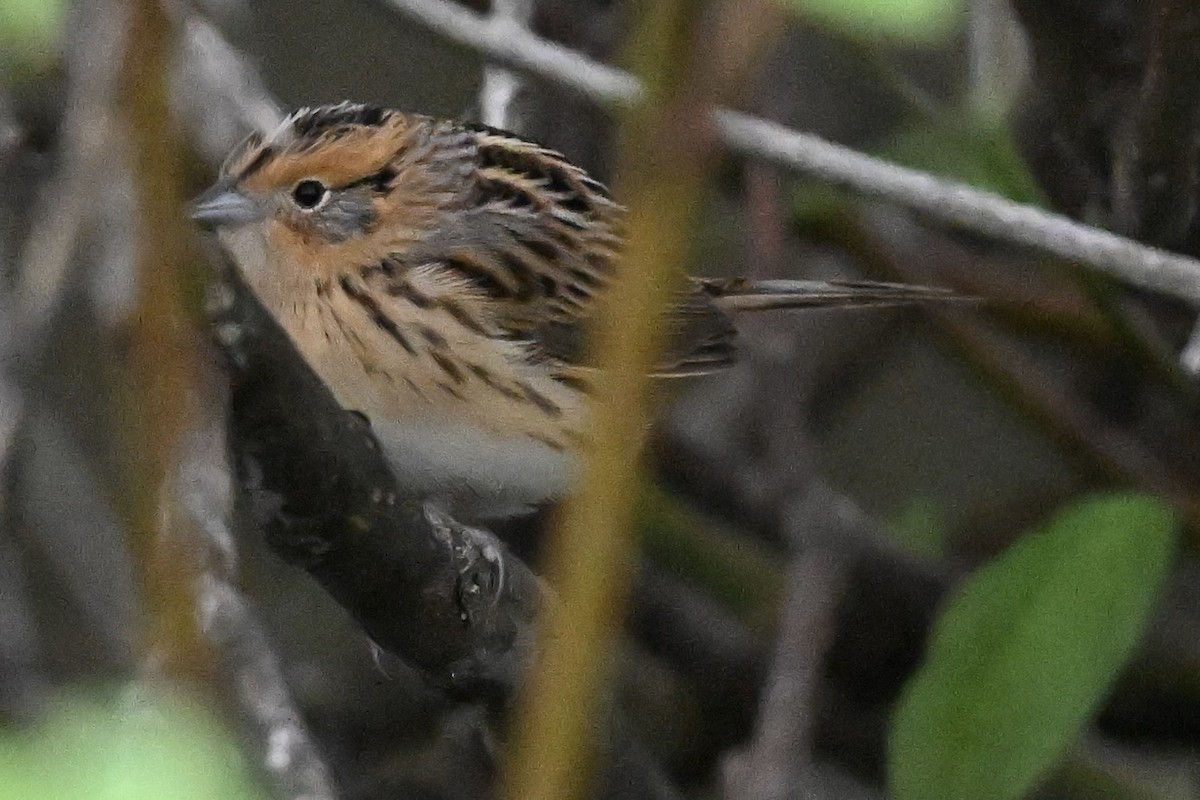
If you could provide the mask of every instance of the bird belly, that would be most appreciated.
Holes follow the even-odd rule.
[[[384,372],[365,373],[359,360],[342,354],[331,353],[310,360],[343,407],[360,412],[368,419],[400,487],[419,499],[436,502],[459,520],[504,518],[532,511],[536,506],[562,497],[572,489],[577,467],[573,453],[516,431],[488,429],[453,405],[429,403],[432,390],[422,386],[416,373],[407,381],[390,379]],[[485,411],[498,412],[504,397],[480,403]]]
[[[501,437],[471,425],[443,420],[410,420],[402,422],[372,421],[372,428],[388,459],[399,485],[421,497],[437,503],[460,520],[503,518],[529,512],[539,505],[561,497],[569,492],[574,482],[577,466],[574,456],[533,439]]]

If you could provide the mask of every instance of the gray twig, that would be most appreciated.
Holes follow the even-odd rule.
[[[1197,322],[1193,328],[1188,340],[1180,355],[1180,363],[1184,371],[1191,376],[1200,376],[1200,322]]]
[[[215,646],[221,663],[233,678],[231,689],[238,704],[258,731],[253,745],[261,748],[260,761],[274,784],[275,796],[293,800],[332,800],[337,796],[330,773],[292,700],[284,675],[262,627],[243,597],[231,584],[211,572],[202,577],[198,591],[199,604],[206,636]]]
[[[256,68],[246,56],[231,45],[214,25],[199,15],[191,14],[179,21],[180,39],[173,79],[174,112],[180,117],[207,159],[219,163],[236,143],[250,131],[266,132],[275,128],[283,118],[278,102],[272,97]]]
[[[484,68],[480,94],[481,122],[500,129],[515,129],[519,127],[513,109],[515,99],[521,89],[520,77],[514,71],[487,63]],[[534,0],[495,0],[492,4],[492,15],[498,24],[506,24],[526,33],[533,13]]]
[[[812,787],[818,776],[812,756],[812,732],[816,715],[814,707],[822,660],[832,640],[834,616],[843,580],[843,567],[834,551],[821,548],[809,548],[795,556],[788,578],[788,595],[785,601],[773,663],[765,688],[756,731],[748,749],[726,760],[726,799],[731,800],[785,800],[796,796],[800,787]]]
[[[982,233],[1014,244],[1031,247],[1088,265],[1136,285],[1200,303],[1200,261],[1162,250],[978,189],[890,163],[771,122],[725,108],[713,111],[721,136],[733,152],[775,163],[783,167],[862,194],[879,197],[919,211],[940,222]],[[629,73],[593,60],[503,21],[480,15],[443,0],[385,0],[390,7],[452,41],[477,50],[501,64],[536,74],[604,105],[628,106],[642,95],[641,84]]]
[[[1002,116],[1010,111],[1016,98],[1016,93],[1025,85],[1028,69],[1028,49],[1023,32],[1007,0],[970,0],[967,30],[968,82],[971,102],[978,111],[994,116]]]
[[[20,259],[16,290],[16,308],[30,341],[58,306],[79,241],[103,212],[104,204],[96,202],[94,187],[109,186],[113,152],[119,148],[112,116],[125,33],[124,8],[119,4],[103,2],[83,2],[73,5],[68,20],[67,105],[60,129],[62,142],[59,167],[49,183],[35,200],[36,208]]]
[[[329,769],[295,705],[278,660],[258,618],[234,584],[236,569],[236,547],[229,523],[232,487],[226,459],[223,415],[212,413],[188,433],[177,484],[182,505],[206,547],[206,568],[196,583],[196,602],[202,631],[227,679],[228,690],[255,734],[250,746],[258,748],[259,761],[273,784],[274,796],[290,800],[334,800],[337,796]]]

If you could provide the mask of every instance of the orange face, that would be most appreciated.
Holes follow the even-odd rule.
[[[431,137],[398,114],[382,113],[368,120],[341,124],[324,119],[321,127],[307,124],[303,115],[290,121],[268,140],[253,134],[228,159],[222,169],[223,197],[239,205],[240,214],[209,219],[219,227],[256,224],[278,267],[309,274],[376,263],[414,241],[436,221],[438,211],[454,203],[462,185],[460,172],[456,182],[428,170]]]

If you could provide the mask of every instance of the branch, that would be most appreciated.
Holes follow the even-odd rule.
[[[960,227],[1085,264],[1138,286],[1200,303],[1200,261],[1146,245],[973,187],[902,167],[744,113],[719,108],[713,111],[720,135],[731,150],[742,155],[765,160],[819,180],[915,209],[942,223]],[[478,50],[499,63],[553,81],[603,105],[630,106],[642,96],[642,85],[629,73],[592,60],[502,20],[482,16],[443,0],[384,0],[391,8],[451,41]]]
[[[334,800],[337,796],[331,774],[312,735],[304,726],[301,714],[295,705],[278,658],[272,650],[265,631],[244,598],[226,577],[210,573],[201,577],[198,588],[201,621],[207,640],[216,646],[217,663],[230,675],[229,689],[257,735],[248,746],[256,748],[258,761],[270,776],[275,796],[289,800]]]
[[[488,532],[463,526],[402,494],[364,418],[341,409],[329,391],[296,352],[285,334],[232,271],[214,298],[212,313],[217,324],[217,337],[230,363],[231,381],[230,438],[239,484],[247,488],[252,510],[274,552],[310,573],[359,623],[379,645],[409,661],[455,691],[502,706],[514,690],[522,663],[529,655],[541,590],[533,573]]]
[[[592,60],[583,55],[546,40],[504,18],[486,17],[442,0],[383,0],[392,8],[448,40],[486,54],[494,62],[550,80],[600,104],[631,107],[642,95],[641,83],[631,74]]]
[[[270,644],[264,627],[237,586],[237,547],[230,523],[234,493],[227,458],[224,407],[213,399],[182,442],[179,467],[173,483],[193,534],[204,549],[204,571],[194,585],[196,613],[201,631],[221,674],[221,688],[242,713],[238,718],[241,728],[253,735],[242,739],[270,780],[272,796],[281,800],[333,800],[337,797],[331,773],[292,696],[279,661]]]
[[[813,731],[816,725],[816,696],[824,659],[832,643],[837,605],[844,585],[846,568],[841,557],[829,549],[809,546],[794,556],[789,573],[789,591],[783,606],[772,667],[765,686],[755,733],[746,749],[725,761],[725,797],[729,800],[779,800],[795,795],[797,787],[809,786],[813,779]]]
[[[90,232],[91,225],[101,225],[110,238],[118,238],[119,222],[101,219],[111,206],[93,203],[96,186],[112,186],[117,178],[112,156],[119,147],[113,110],[127,34],[127,15],[121,3],[77,3],[72,6],[65,33],[66,77],[65,110],[60,125],[60,152],[57,168],[41,192],[34,193],[30,227],[20,254],[14,289],[14,317],[25,340],[36,342],[70,285],[69,275],[76,256],[78,242]]]
[[[166,73],[170,55],[171,23],[157,0],[138,0],[124,4],[126,39],[114,113],[128,144],[128,168],[134,192],[132,257],[135,273],[133,302],[122,310],[121,325],[129,344],[112,352],[119,369],[113,408],[120,462],[115,507],[123,520],[145,610],[142,658],[165,675],[204,684],[211,678],[212,654],[199,631],[195,613],[193,587],[203,571],[203,550],[196,537],[182,533],[187,517],[167,488],[178,471],[185,436],[199,417],[201,344],[191,334],[183,286],[194,261],[190,262],[183,216],[181,144],[169,119]]]

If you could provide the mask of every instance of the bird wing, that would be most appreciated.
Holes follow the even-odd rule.
[[[453,145],[455,163],[445,168],[467,172],[466,187],[406,255],[410,259],[440,262],[486,295],[499,318],[512,327],[528,326],[549,318],[568,320],[586,316],[596,295],[610,279],[620,245],[623,209],[611,199],[604,187],[558,153],[505,132],[487,128],[448,126],[440,135]]]
[[[656,377],[681,377],[707,374],[730,366],[734,363],[736,330],[731,317],[705,297],[698,295],[682,295],[664,316],[665,351],[652,374]],[[535,344],[538,352],[557,363],[563,373],[578,376],[587,372],[587,344],[588,326],[586,318],[575,320],[547,320],[530,331],[530,338]]]
[[[470,168],[470,188],[459,196],[457,207],[448,210],[436,226],[402,256],[409,264],[435,264],[474,287],[486,300],[492,320],[512,335],[529,343],[535,356],[551,363],[564,374],[579,374],[584,368],[587,321],[595,313],[595,301],[611,279],[623,239],[624,209],[612,200],[606,188],[559,153],[504,131],[482,126],[455,126],[444,133]],[[732,363],[734,328],[727,314],[700,291],[684,292],[666,317],[668,352],[656,373],[665,376],[707,373]]]

